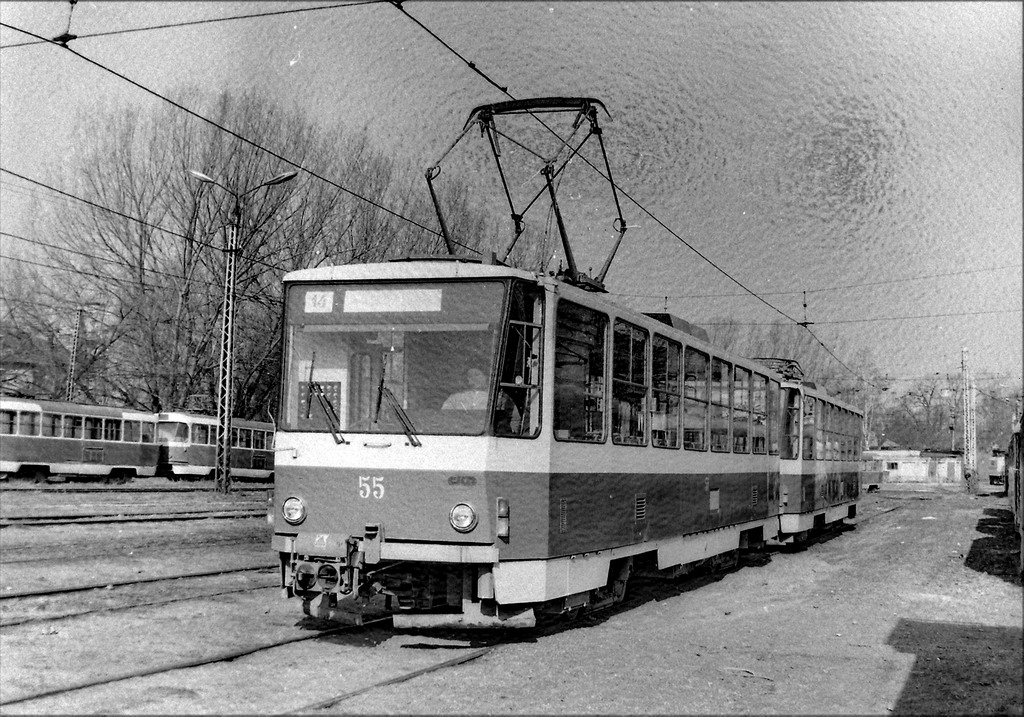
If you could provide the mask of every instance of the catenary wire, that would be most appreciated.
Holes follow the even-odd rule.
[[[241,15],[165,24],[135,28],[130,28],[78,35],[74,39],[88,39],[141,32],[151,31],[225,22],[274,16],[343,8],[382,3],[388,0],[363,0],[354,2],[295,9]],[[0,50],[35,45],[46,44],[49,40],[42,39],[24,42],[0,45]]]
[[[865,383],[870,383],[866,378],[843,362],[810,328],[807,323],[798,321],[753,291],[673,230],[622,187],[615,183],[583,155],[578,155],[588,165],[601,176],[611,183],[642,212],[720,273],[763,304],[793,323],[802,326],[827,353],[831,356],[845,369]],[[392,2],[392,5],[446,48],[486,81],[513,100],[517,98],[504,86],[500,85],[483,72],[472,62],[459,53],[418,20],[409,14],[402,6],[402,2]],[[557,137],[562,139],[554,130],[536,116],[530,113],[540,124]]]

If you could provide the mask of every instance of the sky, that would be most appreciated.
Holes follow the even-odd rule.
[[[154,108],[161,101],[109,71],[114,71],[162,95],[188,84],[211,89],[254,87],[286,104],[299,103],[315,119],[366,128],[380,147],[415,166],[428,167],[456,137],[472,107],[514,96],[592,96],[603,100],[611,115],[603,125],[616,180],[629,196],[622,206],[629,230],[606,282],[614,298],[639,309],[671,311],[700,324],[726,317],[753,324],[794,319],[813,321],[814,333],[842,359],[871,358],[878,379],[906,381],[958,373],[964,347],[981,387],[998,392],[1020,389],[1022,352],[1021,3],[555,3],[405,2],[404,13],[387,4],[285,2],[81,2],[0,2],[0,221],[2,262],[30,255],[30,247],[10,235],[33,237],[35,211],[56,201],[51,193],[11,174],[70,187],[67,163],[79,134],[104,131],[90,125],[100,107]],[[613,238],[607,209],[572,198],[565,202],[573,229],[587,235],[584,265],[600,266]],[[38,44],[14,27],[51,39],[71,29],[71,47],[96,65],[53,44]],[[468,159],[466,167],[484,177],[483,160]],[[494,178],[479,181],[493,193]]]

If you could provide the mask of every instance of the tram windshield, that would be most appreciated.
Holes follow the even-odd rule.
[[[415,444],[417,435],[432,434],[480,435],[486,431],[495,400],[496,357],[502,333],[502,320],[507,283],[496,281],[383,284],[292,285],[287,298],[285,386],[281,424],[282,430],[404,434]]]

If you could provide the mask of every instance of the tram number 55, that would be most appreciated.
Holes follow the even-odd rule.
[[[383,499],[384,493],[383,476],[359,476],[359,497],[365,499],[372,497],[376,499]]]

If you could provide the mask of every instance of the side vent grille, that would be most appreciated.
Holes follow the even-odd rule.
[[[752,505],[756,506],[758,504],[759,496],[758,487],[754,486],[752,489]]]
[[[559,533],[567,533],[567,500],[563,498],[559,502]]]
[[[646,521],[647,515],[647,502],[645,494],[639,494],[635,496],[635,522],[641,522]]]

